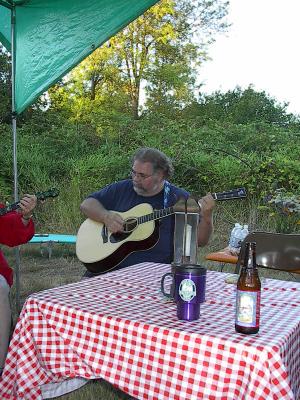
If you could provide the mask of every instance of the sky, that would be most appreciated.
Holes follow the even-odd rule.
[[[199,79],[204,85],[201,90],[208,94],[218,90],[224,92],[234,89],[237,85],[244,89],[252,83],[254,90],[265,92],[280,103],[289,102],[287,111],[296,114],[300,114],[300,0],[230,0],[229,13],[227,19],[232,24],[227,33],[217,36],[215,43],[209,47],[209,55],[212,60],[204,63],[199,72]]]

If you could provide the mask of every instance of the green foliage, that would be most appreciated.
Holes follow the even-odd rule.
[[[268,211],[269,217],[275,220],[275,231],[285,233],[293,233],[300,225],[300,195],[296,195],[290,192],[283,188],[278,188],[280,189],[276,189],[266,197],[266,206],[262,206],[259,208]]]
[[[193,115],[198,115],[203,117],[204,121],[215,120],[222,122],[230,122],[236,124],[246,124],[256,122],[264,122],[281,126],[285,126],[296,120],[292,114],[288,114],[286,110],[288,103],[280,104],[273,98],[267,95],[265,91],[259,92],[255,91],[251,86],[244,90],[238,87],[231,91],[224,93],[218,91],[210,95],[200,95],[199,101],[192,106],[188,111]]]
[[[139,120],[134,120],[126,114],[106,113],[101,109],[92,124],[85,121],[74,123],[65,119],[64,114],[57,111],[32,112],[31,119],[18,128],[18,171],[20,187],[20,193],[43,190],[56,185],[63,189],[56,205],[71,227],[72,221],[78,221],[78,208],[81,200],[89,193],[113,181],[127,177],[132,153],[140,146],[158,147],[172,158],[175,168],[174,183],[199,196],[204,194],[208,191],[215,192],[231,189],[235,187],[246,187],[248,194],[261,199],[275,188],[284,187],[289,191],[296,193],[300,186],[299,144],[298,133],[294,128],[279,127],[265,122],[242,124],[221,123],[217,121],[204,126],[199,118],[192,120],[185,118],[175,119],[162,114],[149,113]],[[12,138],[10,126],[1,124],[0,133],[3,140],[3,152],[6,156],[2,163],[0,178],[1,192],[3,198],[9,201],[12,190]],[[59,205],[62,198],[67,206]],[[72,217],[67,216],[72,209]],[[56,221],[60,219],[56,214]]]
[[[179,12],[187,14],[196,10],[185,2],[179,2],[177,11],[171,1],[166,1],[152,10],[152,14],[138,20],[121,35],[122,40],[111,39],[110,45],[98,51],[75,71],[70,80],[60,82],[51,89],[51,107],[46,111],[42,111],[37,104],[18,118],[18,144],[17,149],[19,188],[20,194],[45,190],[52,186],[61,189],[59,198],[45,204],[38,212],[38,227],[46,227],[50,230],[76,232],[82,217],[79,211],[79,206],[84,197],[113,181],[126,178],[130,167],[131,156],[138,147],[149,146],[161,149],[173,160],[175,171],[172,181],[197,196],[210,192],[226,191],[238,187],[245,187],[251,199],[261,205],[266,195],[281,187],[291,193],[300,193],[299,134],[299,118],[286,113],[286,105],[280,105],[264,92],[256,92],[250,87],[244,91],[238,88],[223,94],[219,93],[205,97],[188,105],[192,99],[191,90],[194,83],[193,70],[188,66],[198,50],[188,43],[190,27],[181,27],[185,20]],[[142,39],[136,34],[147,28],[153,30],[151,38],[155,38],[153,62],[143,69],[149,78],[149,108],[144,110],[139,119],[131,112],[128,101],[130,95],[122,64],[133,44]],[[13,156],[11,126],[2,119],[0,130],[3,157],[1,161],[0,182],[1,200],[12,201],[13,181]],[[0,75],[0,89],[4,87],[8,90],[7,75]],[[171,29],[170,22],[178,11],[177,30]],[[158,26],[164,27],[165,33],[158,31]]]
[[[86,196],[92,191],[96,191],[114,181],[128,178],[130,169],[130,155],[123,151],[121,151],[115,146],[108,148],[102,147],[98,152],[87,156],[77,161],[71,168],[72,177],[70,182],[71,186],[78,187],[80,190],[82,197]]]
[[[0,123],[5,122],[9,122],[10,118],[11,101],[10,90],[10,61],[8,56],[1,44],[0,45]]]
[[[180,109],[194,98],[195,78],[196,69],[200,62],[206,59],[206,46],[212,39],[216,33],[224,31],[227,25],[224,19],[227,13],[228,2],[221,0],[192,2],[185,0],[176,1],[172,0],[163,0],[147,10],[144,14],[127,26],[73,70],[63,81],[58,83],[50,92],[51,103],[54,109],[67,109],[73,120],[78,121],[86,119],[93,121],[93,117],[99,108],[117,112],[130,113],[132,117],[136,119],[140,118],[142,82],[147,82],[145,93],[149,98],[148,106],[154,110],[161,108],[163,100],[169,112],[172,106]],[[196,31],[203,34],[193,45]]]

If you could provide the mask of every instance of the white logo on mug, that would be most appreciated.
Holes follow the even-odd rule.
[[[191,301],[196,295],[196,286],[194,282],[190,279],[185,279],[181,281],[179,288],[179,294],[182,300],[185,301]]]

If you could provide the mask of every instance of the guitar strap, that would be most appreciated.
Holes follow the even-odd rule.
[[[164,186],[164,208],[167,208],[168,204],[168,202],[170,191],[170,184],[166,179]]]

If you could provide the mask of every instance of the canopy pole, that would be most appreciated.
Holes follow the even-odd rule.
[[[13,144],[13,160],[14,182],[14,201],[17,202],[19,201],[18,190],[18,177],[17,154],[17,116],[15,104],[15,68],[16,64],[15,47],[15,20],[16,16],[15,9],[14,5],[11,10],[11,72],[11,81],[12,103],[12,122]],[[15,270],[16,292],[16,312],[19,313],[20,309],[20,254],[19,245],[15,249]]]

